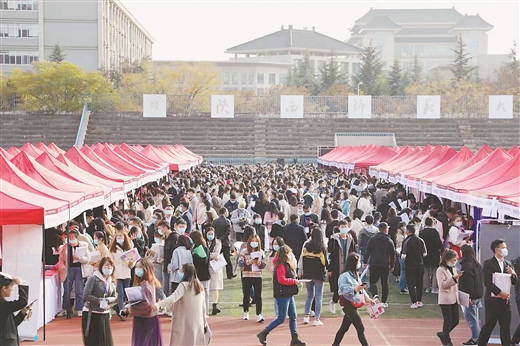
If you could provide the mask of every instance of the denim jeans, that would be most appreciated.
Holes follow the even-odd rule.
[[[275,319],[266,327],[265,332],[269,333],[285,321],[287,314],[289,317],[289,327],[291,334],[297,334],[297,325],[296,321],[297,317],[294,298],[292,297],[288,297],[286,298],[275,298],[275,302],[278,307],[278,313]]]
[[[75,295],[75,310],[80,312],[83,308],[83,295],[84,283],[81,270],[81,267],[69,267],[69,273],[64,284],[64,291],[62,305],[62,309],[68,309],[70,302],[70,294],[72,290],[72,286],[74,283]]]
[[[306,283],[307,295],[305,305],[305,315],[310,315],[311,305],[314,298],[315,301],[315,319],[319,319],[321,315],[324,281],[314,280]]]
[[[124,309],[124,303],[125,293],[124,289],[130,287],[130,280],[129,278],[127,279],[117,279],[117,303],[119,310],[120,311]]]
[[[464,317],[470,328],[471,332],[471,338],[474,340],[478,339],[480,334],[480,330],[478,318],[477,314],[478,308],[482,306],[480,299],[471,300],[472,304],[467,308],[462,306],[463,314],[464,312]]]
[[[399,290],[402,291],[406,289],[406,277],[405,266],[405,262],[403,259],[399,259],[400,269],[399,286]]]

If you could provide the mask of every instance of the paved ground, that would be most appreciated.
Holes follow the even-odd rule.
[[[441,329],[442,319],[395,319],[382,317],[377,320],[363,318],[366,331],[366,335],[370,345],[403,346],[436,346],[441,344],[434,334]],[[244,321],[237,317],[210,317],[209,323],[214,336],[211,345],[242,346],[251,346],[260,345],[255,336],[263,327],[254,321]],[[81,320],[77,316],[69,320],[61,317],[48,324],[46,330],[46,341],[43,343],[43,330],[39,331],[39,344],[44,344],[49,346],[70,345],[82,345]],[[299,317],[298,329],[301,339],[311,346],[331,345],[335,334],[341,322],[341,316],[323,318],[324,326],[314,327],[310,325],[303,326]],[[132,324],[131,319],[121,323],[117,318],[113,318],[111,323],[114,340],[116,346],[130,345]],[[268,346],[274,346],[289,345],[290,335],[287,324],[284,324],[271,333],[268,338]],[[454,345],[459,345],[469,338],[469,331],[466,322],[462,321],[453,333],[452,338]],[[162,316],[161,325],[164,345],[168,345],[170,334],[170,319]],[[355,331],[352,327],[346,335],[341,346],[359,345]],[[266,316],[266,323],[273,319]],[[29,345],[28,341],[23,344]]]

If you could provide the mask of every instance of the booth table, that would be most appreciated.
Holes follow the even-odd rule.
[[[39,305],[39,313],[37,327],[38,329],[43,327],[45,323],[46,324],[52,321],[55,317],[61,310],[61,303],[62,299],[61,288],[61,284],[58,273],[53,271],[47,271],[45,277],[44,281],[40,287],[40,292],[38,301]],[[44,301],[45,301],[45,322],[44,319],[44,311],[43,307]],[[44,292],[43,285],[45,285],[45,300],[44,299]]]

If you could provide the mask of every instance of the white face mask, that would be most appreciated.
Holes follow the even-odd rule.
[[[462,227],[463,224],[462,221],[458,221],[454,223],[456,227]]]

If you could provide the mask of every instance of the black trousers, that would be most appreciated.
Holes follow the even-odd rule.
[[[386,303],[388,298],[389,290],[388,283],[389,271],[389,267],[382,267],[370,266],[370,290],[373,296],[378,294],[377,282],[381,279],[382,293],[381,302]]]
[[[262,289],[262,278],[254,278],[242,277],[243,302],[243,312],[248,312],[249,311],[251,291],[252,287],[254,290],[254,297],[256,312],[257,315],[261,314],[262,310],[262,295],[261,297]]]
[[[357,332],[358,337],[359,341],[362,346],[367,346],[369,345],[364,334],[364,326],[361,319],[357,309],[353,307],[349,302],[342,308],[345,314],[343,318],[342,323],[334,339],[333,346],[339,346],[345,334],[349,329],[352,324],[353,324]]]
[[[339,275],[336,275],[336,273],[333,273],[333,275],[329,277],[329,281],[330,289],[333,294],[333,298],[332,299],[334,303],[338,303],[339,299],[338,287],[338,283]]]
[[[172,281],[171,286],[170,294],[173,294],[176,290],[178,287],[180,283],[177,283],[173,282]]]
[[[230,258],[230,247],[228,246],[222,246],[222,248],[221,252],[223,255],[227,263],[226,266],[226,272],[228,280],[233,278],[233,267]]]
[[[405,265],[406,280],[409,291],[409,293],[412,303],[416,303],[418,301],[422,301],[423,287],[424,266],[420,265]]]
[[[492,298],[490,297],[485,300],[485,324],[482,326],[479,338],[479,346],[486,346],[498,320],[500,327],[500,337],[502,346],[510,346],[511,342],[510,335],[511,311],[511,306],[506,300],[498,298]]]
[[[459,324],[459,308],[457,303],[449,305],[439,305],[443,316],[443,339],[444,345],[451,341],[449,333]]]
[[[516,343],[520,343],[520,324],[519,324],[512,338],[512,342],[513,341]],[[517,308],[520,316],[520,299],[517,299],[516,302]]]

